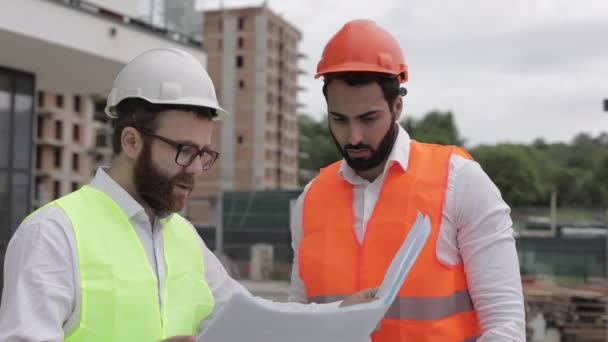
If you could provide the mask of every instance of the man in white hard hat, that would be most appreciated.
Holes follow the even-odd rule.
[[[219,155],[209,146],[216,119],[226,118],[227,114],[218,104],[213,84],[203,67],[192,55],[176,49],[157,49],[143,53],[126,65],[116,78],[107,102],[106,113],[115,119],[113,146],[114,157],[110,168],[100,168],[90,184],[39,209],[24,220],[11,240],[6,254],[3,295],[0,310],[0,341],[160,341],[195,341],[193,336],[205,320],[234,294],[247,291],[230,277],[187,220],[177,214],[184,206],[194,186],[195,176],[211,168]],[[292,303],[270,303],[284,310],[322,310],[339,304],[307,305]],[[341,303],[346,305],[369,300],[374,295],[372,290],[361,292]]]

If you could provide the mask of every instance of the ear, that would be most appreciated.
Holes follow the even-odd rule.
[[[395,101],[392,108],[393,112],[395,115],[395,121],[399,121],[403,108],[403,98],[400,96],[398,96]]]
[[[135,128],[131,127],[124,127],[121,133],[121,142],[122,150],[126,156],[130,159],[137,159],[143,147],[143,141],[140,133]]]

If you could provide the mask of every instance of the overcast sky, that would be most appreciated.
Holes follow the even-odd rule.
[[[550,142],[569,141],[579,132],[597,133],[608,130],[608,112],[603,112],[603,99],[608,97],[608,0],[514,0],[504,1],[470,0],[453,1],[437,0],[385,0],[379,1],[325,0],[268,1],[271,8],[296,26],[304,34],[298,49],[308,57],[300,62],[300,68],[309,74],[300,77],[299,83],[308,90],[300,94],[299,101],[306,105],[304,112],[319,118],[327,110],[321,91],[322,81],[312,79],[325,42],[347,21],[359,18],[372,19],[392,33],[402,45],[409,68],[410,80],[404,85],[408,88],[404,114],[418,118],[433,109],[452,111],[462,135],[468,140],[469,145],[500,142],[530,142],[538,136]],[[223,0],[226,7],[258,5],[263,1],[240,0]],[[204,8],[218,8],[220,0],[204,0]]]

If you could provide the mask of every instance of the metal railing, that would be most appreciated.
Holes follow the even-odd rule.
[[[45,0],[56,3],[88,13],[95,16],[99,17],[125,25],[132,28],[142,30],[148,33],[151,33],[172,41],[186,45],[199,48],[204,49],[202,41],[182,32],[174,31],[161,26],[157,26],[143,20],[131,17],[86,1],[78,0]]]

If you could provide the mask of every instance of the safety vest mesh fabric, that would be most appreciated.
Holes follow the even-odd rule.
[[[304,283],[309,300],[320,303],[334,301],[364,289],[379,286],[394,255],[403,242],[419,211],[430,216],[432,225],[431,235],[381,324],[381,329],[372,335],[373,342],[420,341],[474,341],[481,333],[479,321],[470,298],[463,263],[453,266],[444,264],[436,257],[436,247],[442,220],[442,214],[447,186],[450,158],[454,154],[470,159],[470,155],[462,148],[420,143],[412,140],[408,166],[405,172],[395,163],[387,171],[386,179],[371,217],[368,223],[363,241],[359,243],[354,231],[353,218],[353,186],[339,176],[340,161],[322,170],[310,187],[304,201],[303,220],[303,235],[298,251],[300,275]]]
[[[72,342],[143,341],[157,341],[170,336],[195,334],[201,321],[211,313],[214,307],[213,295],[205,280],[204,262],[202,252],[194,231],[187,221],[176,213],[162,220],[162,233],[166,274],[163,297],[163,307],[161,312],[158,281],[135,230],[119,206],[104,193],[89,186],[83,188],[50,203],[63,209],[71,221],[77,246],[81,294],[81,307],[78,325],[64,340]]]

